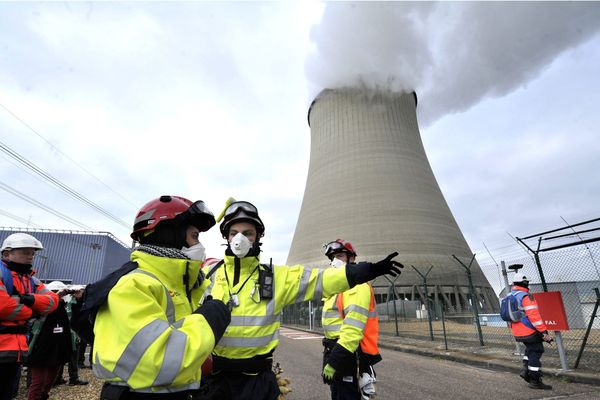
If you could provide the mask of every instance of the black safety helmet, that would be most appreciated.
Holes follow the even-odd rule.
[[[220,225],[220,230],[223,237],[227,240],[229,229],[233,224],[241,222],[247,222],[252,224],[256,227],[259,238],[260,237],[264,236],[265,227],[258,214],[257,208],[249,202],[245,201],[235,201],[227,207],[223,215],[223,220]]]

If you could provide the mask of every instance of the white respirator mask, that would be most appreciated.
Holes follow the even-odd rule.
[[[204,246],[199,242],[198,243],[190,247],[186,247],[184,246],[181,250],[189,259],[199,261],[205,261],[206,257],[205,250]]]
[[[232,252],[239,258],[245,257],[249,252],[252,247],[252,242],[244,235],[240,232],[231,239],[229,244]]]
[[[345,262],[337,258],[333,258],[330,263],[331,266],[337,268],[341,267],[345,265]]]

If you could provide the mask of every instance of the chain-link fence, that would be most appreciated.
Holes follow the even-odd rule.
[[[385,334],[427,340],[445,341],[449,344],[493,347],[503,349],[508,353],[515,352],[516,345],[506,322],[501,319],[497,307],[489,306],[497,299],[484,299],[487,295],[482,288],[464,287],[455,287],[453,294],[444,293],[438,285],[428,284],[427,292],[422,287],[409,291],[403,290],[391,282],[388,288],[376,288],[377,308],[380,325],[380,341],[385,341]],[[600,314],[594,318],[594,313],[599,314],[597,297],[595,289],[600,288],[600,269],[596,262],[600,263],[600,242],[588,244],[539,254],[540,263],[548,290],[561,292],[570,330],[562,332],[562,343],[568,367],[600,371]],[[282,317],[282,323],[320,330],[322,304],[306,302],[286,307]],[[532,293],[543,292],[540,274],[534,258],[523,251],[523,257],[503,261],[506,265],[523,264],[522,272],[531,277],[530,288]],[[491,285],[499,291],[506,286],[500,264],[480,265]],[[544,358],[545,365],[561,368],[561,364],[557,345],[546,346]],[[512,280],[510,270],[506,280]],[[453,268],[462,268],[458,263]]]

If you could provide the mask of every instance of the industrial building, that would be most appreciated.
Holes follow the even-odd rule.
[[[451,256],[455,255],[468,266],[472,253],[443,196],[425,153],[420,134],[416,114],[417,98],[415,93],[399,93],[360,88],[326,89],[314,100],[309,110],[308,119],[311,130],[311,149],[308,176],[303,200],[293,240],[287,260],[288,265],[299,263],[316,267],[327,266],[323,244],[340,237],[353,243],[361,260],[376,261],[397,250],[400,254],[397,259],[407,267],[396,282],[396,296],[411,300],[424,299],[422,278],[410,266],[414,266],[424,273],[433,265],[427,281],[429,297],[445,305],[448,310],[459,312],[469,310],[472,304],[466,271]],[[471,272],[475,294],[482,312],[495,312],[498,308],[497,297],[475,260]],[[379,298],[388,298],[390,282],[380,277],[373,285]]]
[[[32,235],[42,242],[44,249],[36,254],[33,265],[38,278],[44,281],[60,280],[74,284],[87,284],[98,280],[119,267],[129,260],[131,249],[125,244],[108,232],[94,232],[19,228],[0,228],[0,243],[9,235],[13,233],[22,232]]]

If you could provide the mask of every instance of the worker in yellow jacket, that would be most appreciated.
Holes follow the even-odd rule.
[[[101,400],[130,399],[187,399],[200,388],[201,366],[221,337],[230,319],[230,312],[222,302],[214,300],[198,305],[208,281],[200,271],[200,264],[204,258],[204,249],[198,238],[200,232],[204,232],[215,224],[214,216],[201,200],[193,203],[187,199],[175,196],[163,196],[144,205],[137,215],[131,237],[140,243],[131,254],[131,260],[137,264],[137,269],[121,277],[109,293],[107,301],[98,311],[94,325],[93,370],[96,376],[107,381],[102,388]]]
[[[322,314],[322,324],[324,332],[323,380],[330,385],[332,400],[366,400],[375,395],[375,373],[372,366],[381,360],[378,347],[378,321],[373,289],[370,283],[363,283],[344,292],[325,299]],[[357,254],[353,246],[349,241],[338,239],[325,245],[325,254],[329,259],[332,267],[338,268],[350,263],[355,263]]]
[[[260,264],[260,238],[264,235],[265,227],[255,206],[245,201],[235,201],[228,206],[224,212],[220,230],[227,243],[223,265],[216,272],[212,296],[228,304],[231,311],[231,323],[215,347],[213,354],[213,374],[206,377],[208,392],[204,398],[226,400],[276,400],[280,393],[272,366],[273,353],[279,342],[280,315],[284,306],[297,302],[312,300],[317,301],[384,274],[398,275],[401,264],[392,260],[396,253],[377,263],[361,263],[348,268],[330,269],[313,269],[299,265],[291,266]]]

